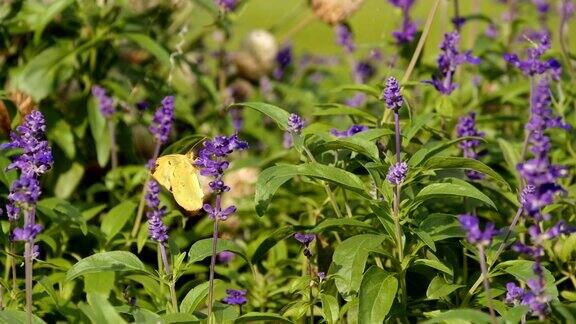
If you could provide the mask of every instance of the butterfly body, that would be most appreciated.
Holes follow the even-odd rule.
[[[204,195],[199,181],[198,170],[193,163],[193,155],[190,153],[185,155],[179,154],[172,154],[159,157],[156,161],[155,166],[152,172],[152,177],[161,185],[172,193],[175,200],[181,207],[188,211],[196,211],[202,208]]]

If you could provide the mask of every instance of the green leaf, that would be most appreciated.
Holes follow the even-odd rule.
[[[406,132],[405,133],[406,140],[405,142],[406,146],[416,134],[417,135],[420,130],[427,124],[430,122],[435,115],[434,113],[427,113],[420,115],[413,120],[410,126]]]
[[[11,309],[5,309],[0,312],[0,323],[5,324],[26,323],[27,317],[27,313],[23,311]],[[32,323],[39,324],[45,324],[46,322],[34,315],[33,316]]]
[[[333,281],[328,282],[323,284],[323,288],[320,297],[322,304],[322,308],[324,312],[324,316],[328,324],[333,324],[338,323],[340,318],[339,313],[340,309],[338,299],[339,301],[338,292],[335,285]]]
[[[444,214],[435,213],[426,216],[419,226],[419,230],[429,234],[434,241],[438,241],[450,238],[459,237],[463,237],[464,233],[455,215]]]
[[[456,169],[463,169],[474,170],[482,173],[494,179],[503,185],[504,185],[509,191],[510,187],[506,180],[495,171],[491,168],[485,164],[477,160],[467,158],[459,157],[441,157],[437,156],[431,158],[425,162],[421,167],[425,170],[448,169],[458,168]]]
[[[189,291],[186,295],[182,301],[180,305],[180,312],[185,313],[192,313],[196,311],[196,309],[200,304],[208,295],[209,282],[205,282],[198,285]],[[214,282],[215,286],[218,285],[225,285],[221,280],[215,280]]]
[[[170,62],[170,54],[159,44],[155,40],[144,34],[138,33],[124,33],[122,35],[136,43],[145,50],[156,57],[161,63],[167,67],[170,67],[171,63]]]
[[[188,253],[189,263],[194,263],[202,260],[207,257],[212,255],[212,238],[207,238],[196,242],[192,245]],[[245,251],[234,242],[221,239],[217,239],[217,253],[224,251],[229,251],[241,257],[248,262]]]
[[[328,104],[324,105],[316,105],[320,108],[325,107],[332,107],[325,109],[319,109],[314,112],[313,116],[344,116],[359,117],[367,120],[367,121],[375,123],[378,119],[377,117],[363,110],[355,108],[348,107],[340,104]]]
[[[74,0],[59,0],[53,2],[43,9],[41,13],[37,15],[38,20],[34,24],[34,43],[37,44],[40,42],[42,34],[47,25],[58,15],[63,11],[69,6],[75,2]]]
[[[90,293],[92,294],[87,294],[86,298],[88,302],[88,305],[84,304],[79,305],[80,309],[91,319],[92,323],[116,323],[120,324],[126,322],[118,313],[115,309],[109,302],[106,296],[98,293]]]
[[[336,139],[327,142],[320,145],[314,149],[314,153],[327,151],[332,150],[347,149],[365,156],[376,162],[380,161],[378,148],[377,148],[376,144],[370,141],[356,136],[351,137]]]
[[[260,175],[255,190],[255,201],[257,213],[261,216],[265,213],[273,196],[280,186],[293,177],[298,175],[305,176],[328,181],[342,186],[348,189],[367,196],[365,184],[358,176],[349,172],[338,168],[317,163],[307,163],[298,165],[280,165],[271,167],[265,170]]]
[[[398,287],[398,281],[393,275],[375,266],[373,266],[364,274],[360,288],[359,295],[359,313],[360,315],[358,323],[362,324],[379,323],[383,323],[394,301]]]
[[[144,264],[132,253],[124,251],[111,251],[109,252],[104,252],[98,253],[80,260],[75,264],[72,267],[66,274],[66,280],[69,281],[79,276],[91,273],[108,272],[133,271],[146,272]]]
[[[381,235],[369,234],[360,234],[347,239],[337,246],[334,251],[332,263],[330,266],[330,273],[336,275],[335,280],[338,290],[346,300],[350,300],[352,296],[356,294],[359,290],[366,262],[370,251],[378,247],[384,241],[385,237]]]
[[[342,229],[342,227],[347,226],[359,227],[366,228],[372,228],[371,225],[355,219],[346,218],[344,219],[337,219],[331,218],[333,219],[327,219],[323,221],[316,226],[310,231],[313,233],[320,233],[328,229],[335,227]]]
[[[283,240],[293,235],[296,229],[292,226],[284,226],[274,231],[272,234],[262,241],[255,251],[251,256],[251,262],[254,264],[258,263],[262,259],[263,259],[267,252],[272,248],[278,243]]]
[[[279,315],[271,313],[255,312],[250,312],[237,318],[233,323],[252,323],[258,321],[270,321],[274,323],[288,323],[292,324],[293,322]]]
[[[58,198],[66,199],[70,197],[75,191],[81,180],[84,175],[85,170],[83,165],[79,163],[74,162],[69,169],[62,173],[59,176],[54,189],[55,193]]]
[[[84,276],[84,290],[86,294],[94,293],[98,293],[108,297],[110,293],[114,288],[115,280],[115,272],[100,272],[98,273],[86,273]]]
[[[438,260],[424,259],[417,259],[413,264],[414,266],[421,265],[422,265],[436,269],[445,273],[451,276],[453,276],[453,271],[445,265],[439,261]]]
[[[67,226],[74,224],[78,226],[84,235],[86,235],[88,231],[86,221],[81,212],[75,207],[67,201],[56,197],[49,198],[38,201],[37,209],[43,214],[51,218],[55,222]]]
[[[438,144],[431,147],[424,147],[419,150],[409,159],[408,163],[410,167],[414,168],[418,166],[422,163],[427,161],[430,158],[444,151],[454,145],[462,141],[467,140],[475,139],[476,140],[484,141],[486,139],[479,137],[462,137],[446,142],[442,142]]]
[[[88,108],[88,119],[93,139],[95,144],[97,159],[98,163],[100,167],[105,167],[108,162],[110,158],[110,149],[111,143],[109,133],[107,127],[106,119],[102,115],[97,107],[94,97],[88,103],[87,110]]]
[[[234,105],[239,106],[250,108],[260,112],[260,113],[264,114],[276,122],[278,126],[281,130],[286,131],[289,117],[289,113],[285,110],[276,106],[264,103],[258,102],[248,102],[244,103],[239,103]]]
[[[381,91],[380,91],[376,88],[368,85],[362,84],[347,84],[349,85],[344,85],[336,88],[332,91],[334,92],[353,91],[357,91],[362,92],[371,96],[377,99],[379,99],[381,95]]]
[[[483,202],[497,210],[496,206],[490,198],[470,184],[464,181],[457,181],[454,178],[452,183],[434,183],[427,186],[418,193],[415,199],[416,202],[421,202],[428,199],[449,196],[454,196],[472,198]]]
[[[430,283],[427,290],[426,295],[428,299],[439,299],[445,297],[449,295],[458,289],[465,286],[461,285],[457,285],[448,283],[442,276],[436,276]]]
[[[457,309],[444,312],[430,320],[424,322],[424,324],[445,323],[472,323],[476,324],[491,323],[491,319],[489,315],[477,310],[467,309]],[[459,322],[455,322],[455,320],[459,320]]]
[[[133,215],[136,209],[137,204],[129,200],[128,200],[121,203],[113,208],[104,216],[102,220],[101,227],[102,232],[106,234],[107,240],[110,241],[114,236],[120,232],[127,222]]]
[[[48,128],[47,134],[48,138],[56,143],[64,152],[67,158],[74,159],[76,152],[75,140],[71,126],[63,119],[58,119],[55,124]]]
[[[498,138],[498,143],[509,170],[513,172],[510,172],[515,175],[518,181],[519,179],[518,173],[516,171],[516,167],[520,160],[520,155],[514,148],[511,143],[502,138]]]

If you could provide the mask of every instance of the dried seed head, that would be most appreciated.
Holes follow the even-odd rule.
[[[361,7],[365,0],[312,0],[312,9],[315,15],[321,20],[327,23],[332,25],[336,24],[345,20],[349,17]]]
[[[11,127],[11,118],[9,113],[4,103],[0,99],[0,133],[6,136],[10,133]]]
[[[274,66],[275,62],[275,58],[278,50],[278,45],[273,35],[266,31],[262,30],[255,30],[246,35],[242,43],[240,51],[233,54],[232,59],[240,75],[249,80],[258,80],[265,75],[269,73]]]
[[[18,90],[10,91],[9,96],[22,116],[25,116],[31,113],[32,111],[37,109],[37,104],[33,101],[32,97]]]

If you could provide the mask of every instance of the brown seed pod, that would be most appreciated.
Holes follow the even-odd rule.
[[[361,7],[365,0],[312,0],[311,3],[314,14],[321,20],[331,25],[333,25],[343,21],[348,18]]]
[[[250,80],[258,80],[269,72],[274,65],[276,55],[278,50],[278,46],[275,37],[267,31],[261,30],[256,30],[247,34],[245,38],[243,39],[240,51],[233,54],[232,59],[240,75]]]

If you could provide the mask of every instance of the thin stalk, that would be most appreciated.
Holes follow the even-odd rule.
[[[278,43],[282,44],[290,40],[296,34],[302,30],[306,27],[311,23],[315,21],[316,17],[312,14],[311,14],[306,17],[302,19],[293,27],[287,32],[278,39],[282,40]]]
[[[158,243],[158,247],[160,252],[161,258],[163,265],[164,271],[167,276],[171,276],[171,270],[167,255],[166,247],[162,243]],[[172,278],[169,285],[170,292],[172,305],[173,309],[175,313],[178,313],[178,302],[175,289],[175,283],[174,276],[172,273]]]
[[[117,143],[116,145],[115,133],[114,124],[111,119],[108,119],[107,122],[110,140],[110,146],[111,144],[110,150],[111,156],[112,170],[115,170],[118,166]]]
[[[395,111],[394,117],[395,121],[395,134],[396,154],[396,161],[397,163],[401,163],[401,138],[400,129],[399,112]]]
[[[491,318],[492,324],[498,324],[496,317],[493,307],[488,276],[488,271],[486,261],[486,257],[484,251],[483,245],[478,245],[479,254],[481,270],[483,275],[482,276],[484,279],[484,285],[487,302]]]
[[[27,323],[30,324],[32,323],[32,291],[33,287],[32,282],[33,278],[32,277],[32,254],[33,240],[30,240],[25,243],[25,285],[26,303]]]
[[[175,313],[179,313],[178,302],[175,287],[175,282],[176,281],[172,280],[169,287],[171,296],[172,306],[174,310]]]
[[[336,214],[338,218],[342,218],[343,216],[336,202],[336,199],[334,194],[327,183],[323,181],[321,181],[324,187],[329,199]],[[303,146],[304,150],[306,153],[308,157],[312,162],[317,163],[316,159],[314,157],[307,147]]]
[[[219,219],[215,216],[213,228],[212,251],[210,267],[209,276],[208,306],[208,323],[212,323],[212,313],[214,294],[214,274],[216,259]],[[216,198],[215,208],[216,210],[215,214],[218,215],[220,211],[221,205],[221,194],[218,194]]]
[[[460,11],[459,0],[455,0],[453,1],[454,7],[454,18],[456,21],[457,22],[460,18]],[[455,24],[456,31],[460,33],[461,31],[461,25],[458,23]]]
[[[138,208],[136,219],[131,232],[131,237],[136,237],[141,225],[144,210],[145,206],[145,197],[147,193],[148,187],[149,182],[151,177],[149,173],[147,177],[143,187]],[[155,162],[159,155],[160,150],[162,143],[157,141],[152,158]]]
[[[10,268],[11,266],[12,280],[13,292],[16,292],[18,288],[17,283],[17,275],[16,262],[14,257],[13,256],[9,256]],[[12,255],[15,255],[15,243],[11,241],[10,246],[10,251]]]
[[[435,0],[432,8],[428,15],[424,28],[421,35],[414,53],[405,72],[401,81],[401,86],[404,86],[406,82],[408,82],[418,60],[422,51],[430,31],[432,23],[436,14],[439,5],[442,0]],[[381,123],[382,126],[389,118],[390,110],[385,110]]]
[[[309,289],[310,309],[310,315],[309,322],[310,324],[314,324],[314,306],[313,287],[313,275],[312,264],[311,259],[308,259],[308,270],[310,278]]]

